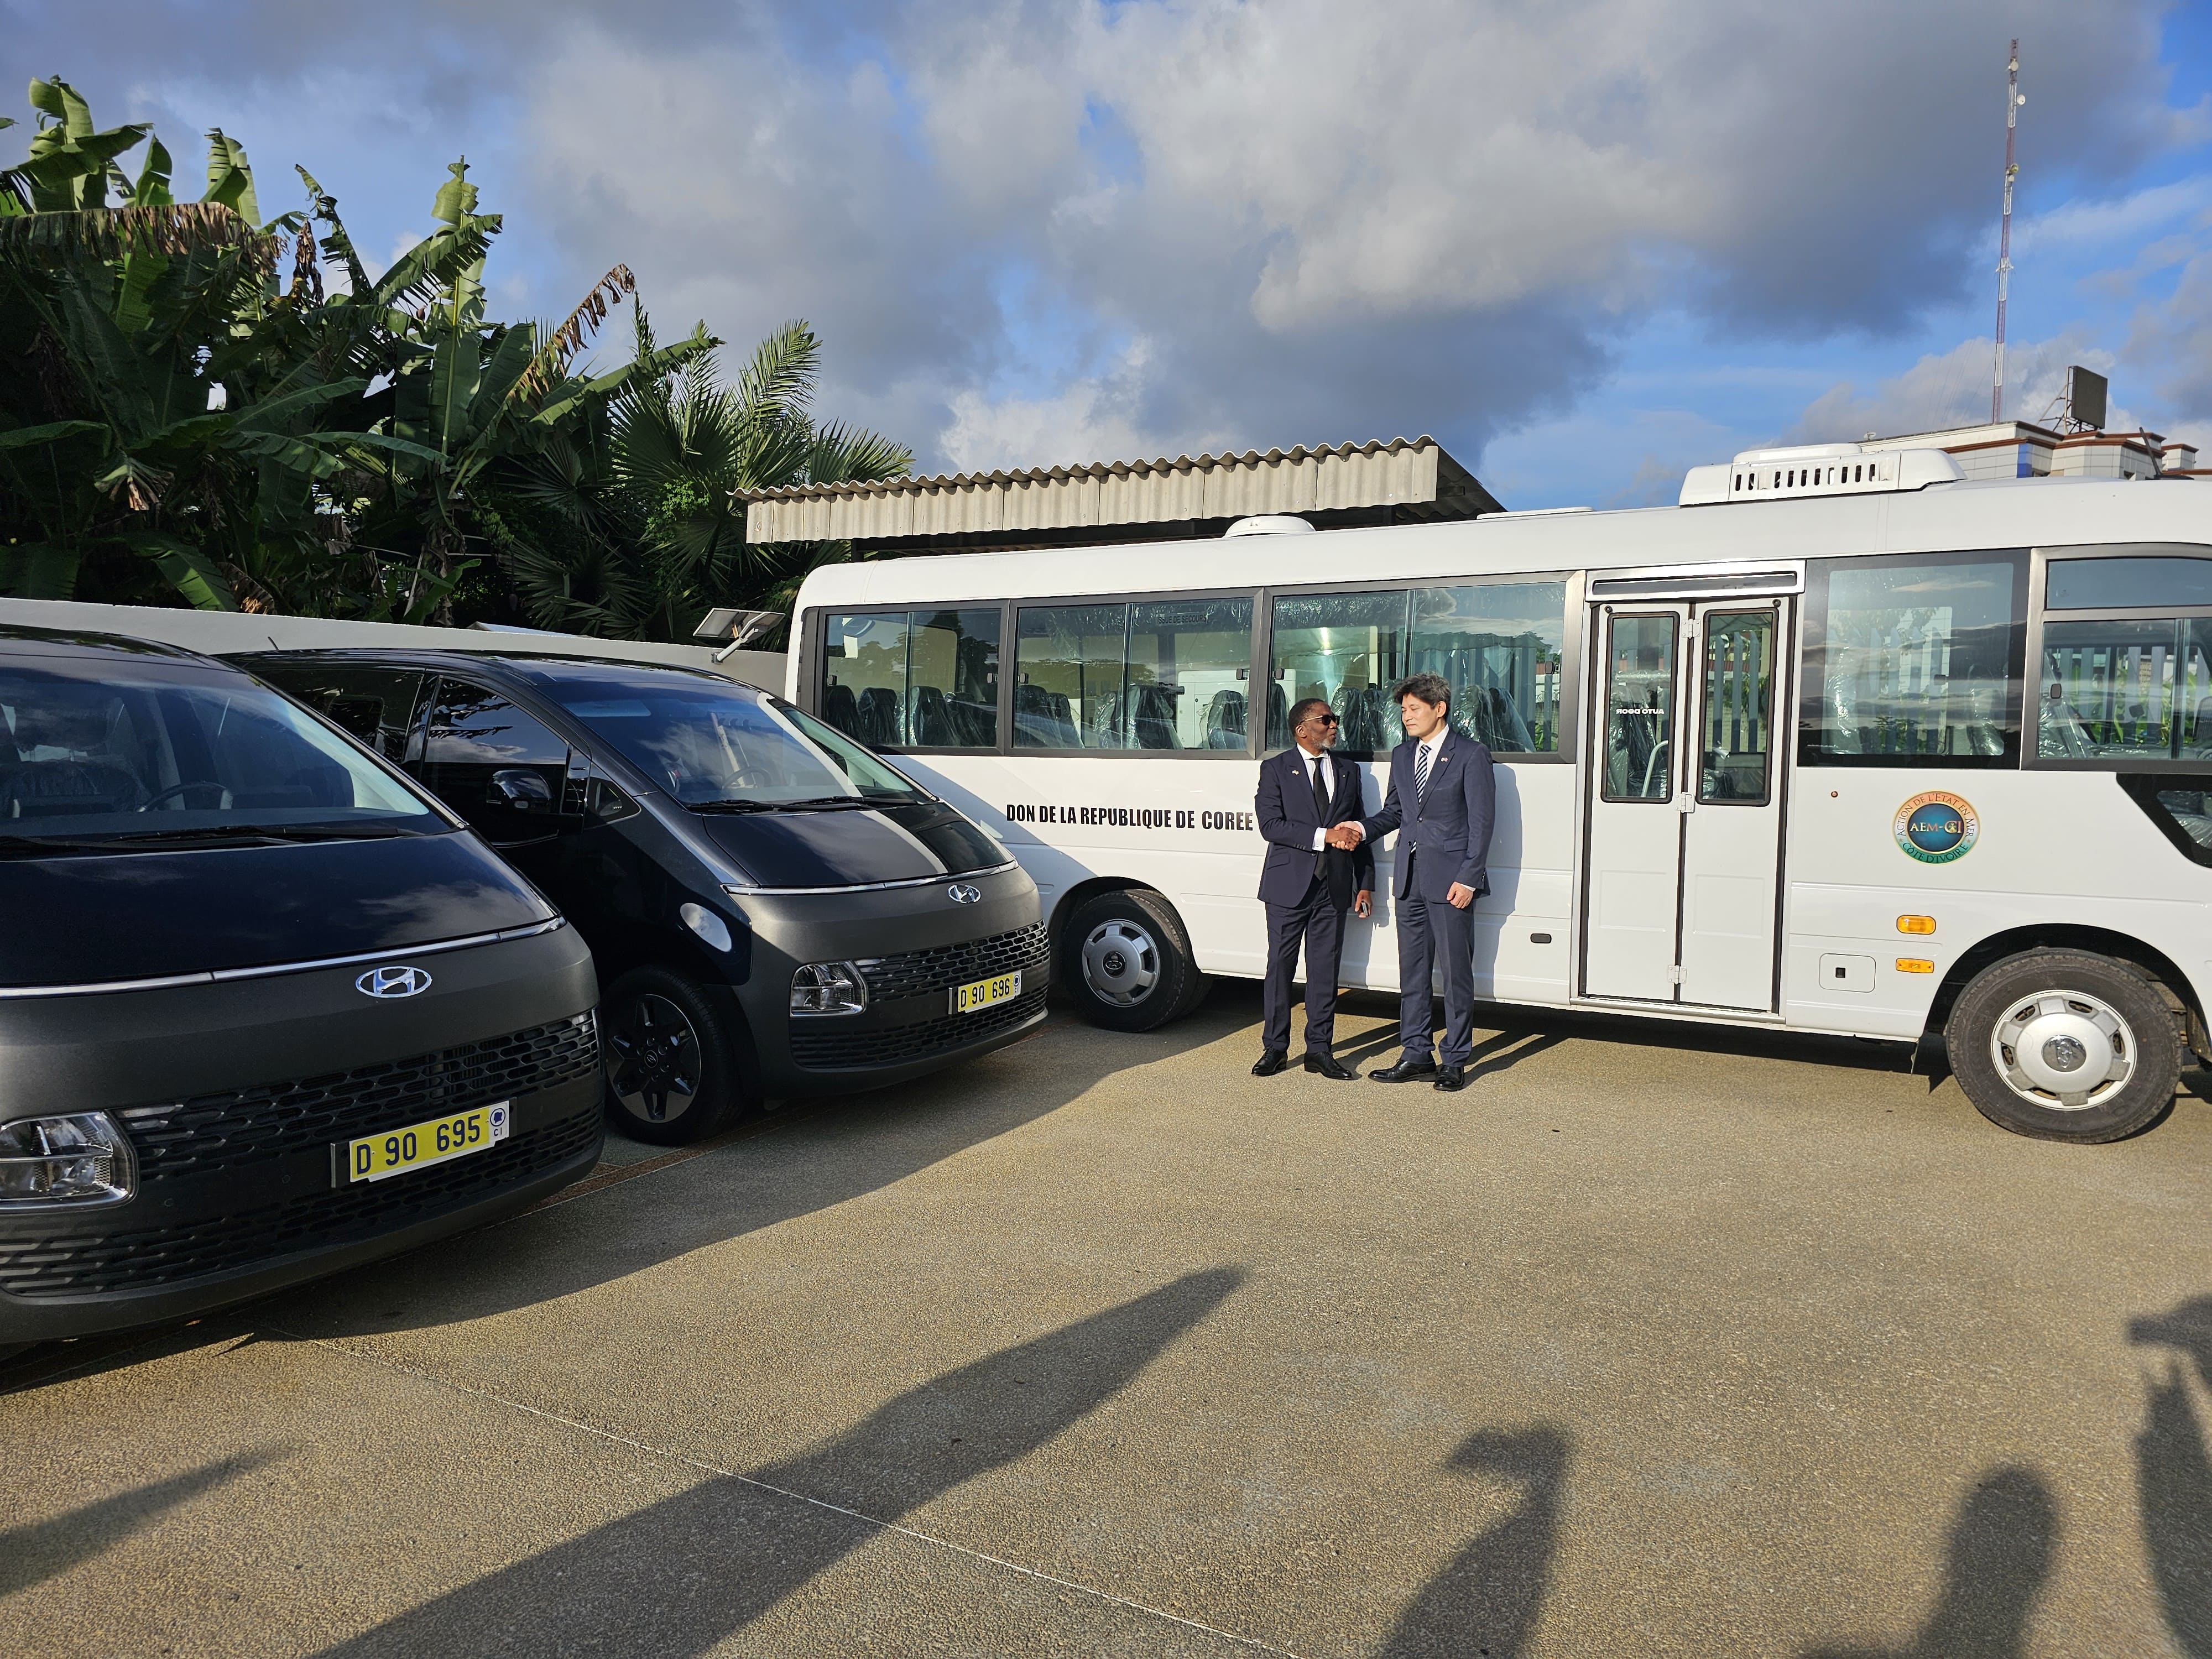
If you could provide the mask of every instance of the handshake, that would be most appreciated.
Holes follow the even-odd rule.
[[[1338,824],[1326,830],[1325,841],[1329,847],[1347,852],[1357,848],[1364,840],[1364,830],[1358,823],[1352,822]]]

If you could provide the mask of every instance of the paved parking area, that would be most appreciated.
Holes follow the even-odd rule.
[[[2212,1655],[2212,1103],[2194,1094],[2148,1135],[2106,1149],[2056,1147],[2002,1134],[1888,1050],[1530,1015],[1483,1040],[1480,1082],[1459,1097],[1290,1075],[1255,1081],[1257,994],[1228,985],[1188,1023],[1139,1038],[1055,1022],[1030,1042],[911,1090],[782,1116],[696,1158],[624,1146],[598,1188],[458,1243],[154,1339],[36,1351],[0,1367],[8,1512],[0,1518],[0,1651],[32,1655],[1531,1655],[1765,1653],[1806,1656]],[[1386,1055],[1388,1010],[1358,1000],[1340,1050],[1363,1066]]]

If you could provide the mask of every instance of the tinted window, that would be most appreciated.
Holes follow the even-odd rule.
[[[2004,766],[2018,763],[2024,556],[2012,552],[1905,559],[1817,561],[1808,568],[1807,697],[1802,714],[1802,758],[1808,763],[1909,766],[1935,762],[1948,766]]]
[[[1776,612],[1769,608],[1747,612],[1709,614],[1705,620],[1699,735],[1699,802],[1715,805],[1765,805],[1769,794]]]
[[[112,660],[44,656],[0,662],[0,836],[88,840],[121,836],[219,836],[257,828],[441,832],[447,824],[400,783],[311,715],[245,677],[120,665]]]
[[[414,671],[374,667],[330,666],[256,661],[254,672],[319,712],[360,741],[398,763],[417,757],[410,750],[410,740],[418,738],[415,720],[423,676]]]
[[[1437,672],[1451,688],[1451,719],[1455,727],[1499,753],[1553,753],[1558,751],[1566,584],[1557,582],[1491,584],[1414,589],[1406,672]],[[1385,724],[1385,744],[1395,738]]]
[[[998,742],[1000,611],[991,608],[829,616],[824,625],[821,712],[830,724],[865,743],[888,747],[991,747]]]
[[[1121,747],[1123,690],[1127,661],[1128,607],[1125,605],[1024,607],[1017,611],[1017,673],[1014,703],[1015,744],[1021,747],[1109,749]]]
[[[1664,802],[1671,799],[1673,709],[1675,690],[1676,623],[1673,615],[1613,617],[1608,626],[1602,796],[1606,800]]]
[[[541,683],[572,718],[616,749],[659,787],[688,806],[726,804],[768,805],[855,798],[889,802],[927,799],[914,784],[851,738],[784,703],[714,680],[669,677],[568,678],[551,675]]]
[[[2123,789],[2137,803],[2176,848],[2195,863],[2212,866],[2212,793],[2208,793],[2203,779],[2178,778],[2167,774],[2123,775],[2118,781]]]
[[[440,798],[495,843],[550,834],[566,787],[568,753],[566,742],[498,690],[447,678],[440,681],[429,709],[422,763],[423,780]]]
[[[2052,557],[2047,568],[2046,606],[2055,610],[2141,608],[2212,605],[2212,556],[2118,556],[2094,559]]]
[[[1273,600],[1270,647],[1267,745],[1274,750],[1289,745],[1288,708],[1303,699],[1317,696],[1327,702],[1340,720],[1339,746],[1347,751],[1378,752],[1392,747],[1402,735],[1389,690],[1403,675],[1408,595],[1402,590],[1280,596]]]
[[[2208,666],[2208,646],[2212,646],[2212,617],[2150,621],[2048,621],[2044,629],[2036,749],[2039,759],[2153,758],[2212,760],[2212,666]]]
[[[1250,672],[1252,603],[1249,597],[1137,603],[1131,607],[1121,731],[1122,746],[1140,749],[1246,749],[1246,685]]]

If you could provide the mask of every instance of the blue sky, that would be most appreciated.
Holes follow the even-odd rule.
[[[613,262],[629,264],[665,335],[702,319],[738,353],[787,317],[809,317],[828,343],[823,410],[905,439],[928,470],[1034,465],[1432,433],[1515,507],[1669,500],[1685,467],[1758,444],[1912,429],[1986,416],[2006,39],[2021,35],[2023,91],[2008,414],[2039,415],[2067,361],[2108,370],[2122,416],[2212,446],[2212,8],[2120,0],[1775,8],[1765,0],[1401,0],[1387,8],[1300,0],[945,0],[925,7],[843,0],[803,7],[635,0],[617,10],[567,0],[395,0],[368,15],[276,0],[80,0],[68,8],[0,0],[0,80],[59,74],[87,93],[102,120],[153,119],[188,173],[216,124],[246,143],[268,212],[295,204],[297,161],[337,195],[359,244],[381,259],[422,230],[445,162],[465,152],[489,207],[508,216],[490,280],[508,313],[558,316]]]

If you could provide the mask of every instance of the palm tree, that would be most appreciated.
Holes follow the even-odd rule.
[[[745,541],[741,492],[786,485],[891,478],[911,471],[911,451],[880,434],[841,422],[817,423],[811,407],[822,357],[821,342],[805,320],[793,320],[763,340],[733,384],[724,384],[712,354],[697,355],[673,373],[634,377],[611,405],[603,470],[585,446],[546,457],[516,483],[517,500],[571,532],[557,549],[544,532],[512,547],[515,579],[534,621],[544,626],[625,636],[685,640],[704,611],[722,605],[784,610],[809,569],[851,555],[845,542],[761,545]],[[634,538],[639,556],[626,568],[607,557],[607,537],[591,533],[597,527]],[[635,313],[636,359],[651,362],[658,349],[642,307]]]

